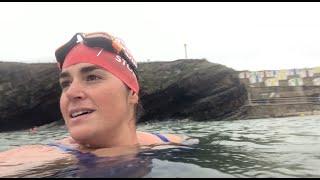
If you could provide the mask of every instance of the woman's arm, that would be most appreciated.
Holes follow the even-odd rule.
[[[72,158],[72,156],[68,154],[62,153],[58,150],[53,147],[51,147],[43,145],[25,145],[27,146],[23,146],[6,151],[2,152],[0,152],[0,177],[13,176],[29,169],[34,168],[38,166],[42,166],[43,164],[64,158]]]

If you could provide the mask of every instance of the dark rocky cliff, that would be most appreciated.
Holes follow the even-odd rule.
[[[247,99],[247,93],[244,85],[240,84],[237,72],[220,64],[211,63],[206,60],[189,60],[184,59],[170,62],[161,62],[143,63],[139,64],[142,88],[141,95],[141,100],[146,112],[139,121],[147,121],[151,119],[156,119],[161,120],[169,118],[188,118],[199,121],[204,120],[220,120],[228,118],[236,119],[242,116],[242,110],[240,109]]]
[[[58,81],[58,69],[56,64],[52,63],[30,64],[7,62],[1,62],[0,65],[0,131],[23,129],[48,123],[61,119],[61,116],[59,110],[59,101],[60,89]]]
[[[235,71],[222,65],[211,63],[205,60],[189,60],[179,60],[168,62],[160,62],[140,63],[139,68],[141,91],[141,102],[144,108],[144,114],[139,121],[161,120],[172,118],[189,118],[195,120],[219,120],[228,118],[237,119],[243,114],[241,108],[247,98],[247,94],[245,88],[240,82]],[[16,130],[28,128],[41,125],[62,119],[59,108],[59,102],[60,88],[58,82],[58,77],[59,71],[55,63],[28,64],[22,63],[4,62],[0,62],[0,131]]]

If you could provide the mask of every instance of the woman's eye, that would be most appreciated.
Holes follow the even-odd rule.
[[[99,76],[93,75],[88,75],[87,77],[87,81],[92,81],[102,79],[98,77]]]
[[[70,81],[63,81],[59,83],[61,84],[60,85],[62,89],[63,89],[69,86],[70,85]]]

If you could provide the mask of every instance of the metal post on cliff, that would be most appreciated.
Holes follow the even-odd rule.
[[[185,50],[185,59],[189,58],[187,56],[187,44],[185,42],[184,46]]]

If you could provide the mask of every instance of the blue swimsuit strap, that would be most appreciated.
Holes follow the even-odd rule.
[[[62,144],[54,143],[50,143],[46,144],[49,146],[53,146],[57,147],[61,150],[65,152],[73,154],[77,156],[87,154],[91,154],[92,156],[96,156],[91,153],[84,153],[80,151],[67,146]],[[164,135],[157,133],[152,133],[152,134],[157,136],[158,137],[164,142],[169,142],[171,141],[164,136]]]
[[[81,153],[81,152],[77,150],[62,144],[54,143],[49,143],[46,145],[51,146],[52,146],[56,147],[65,152],[71,153],[75,154],[73,153]]]
[[[91,153],[87,152],[85,153],[80,151],[67,146],[62,144],[56,143],[49,143],[46,145],[56,147],[65,152],[72,154],[76,156],[80,163],[86,166],[94,166],[97,159],[100,159],[97,156]]]
[[[152,134],[157,136],[158,137],[164,142],[170,142],[165,136],[158,133],[152,133]]]

